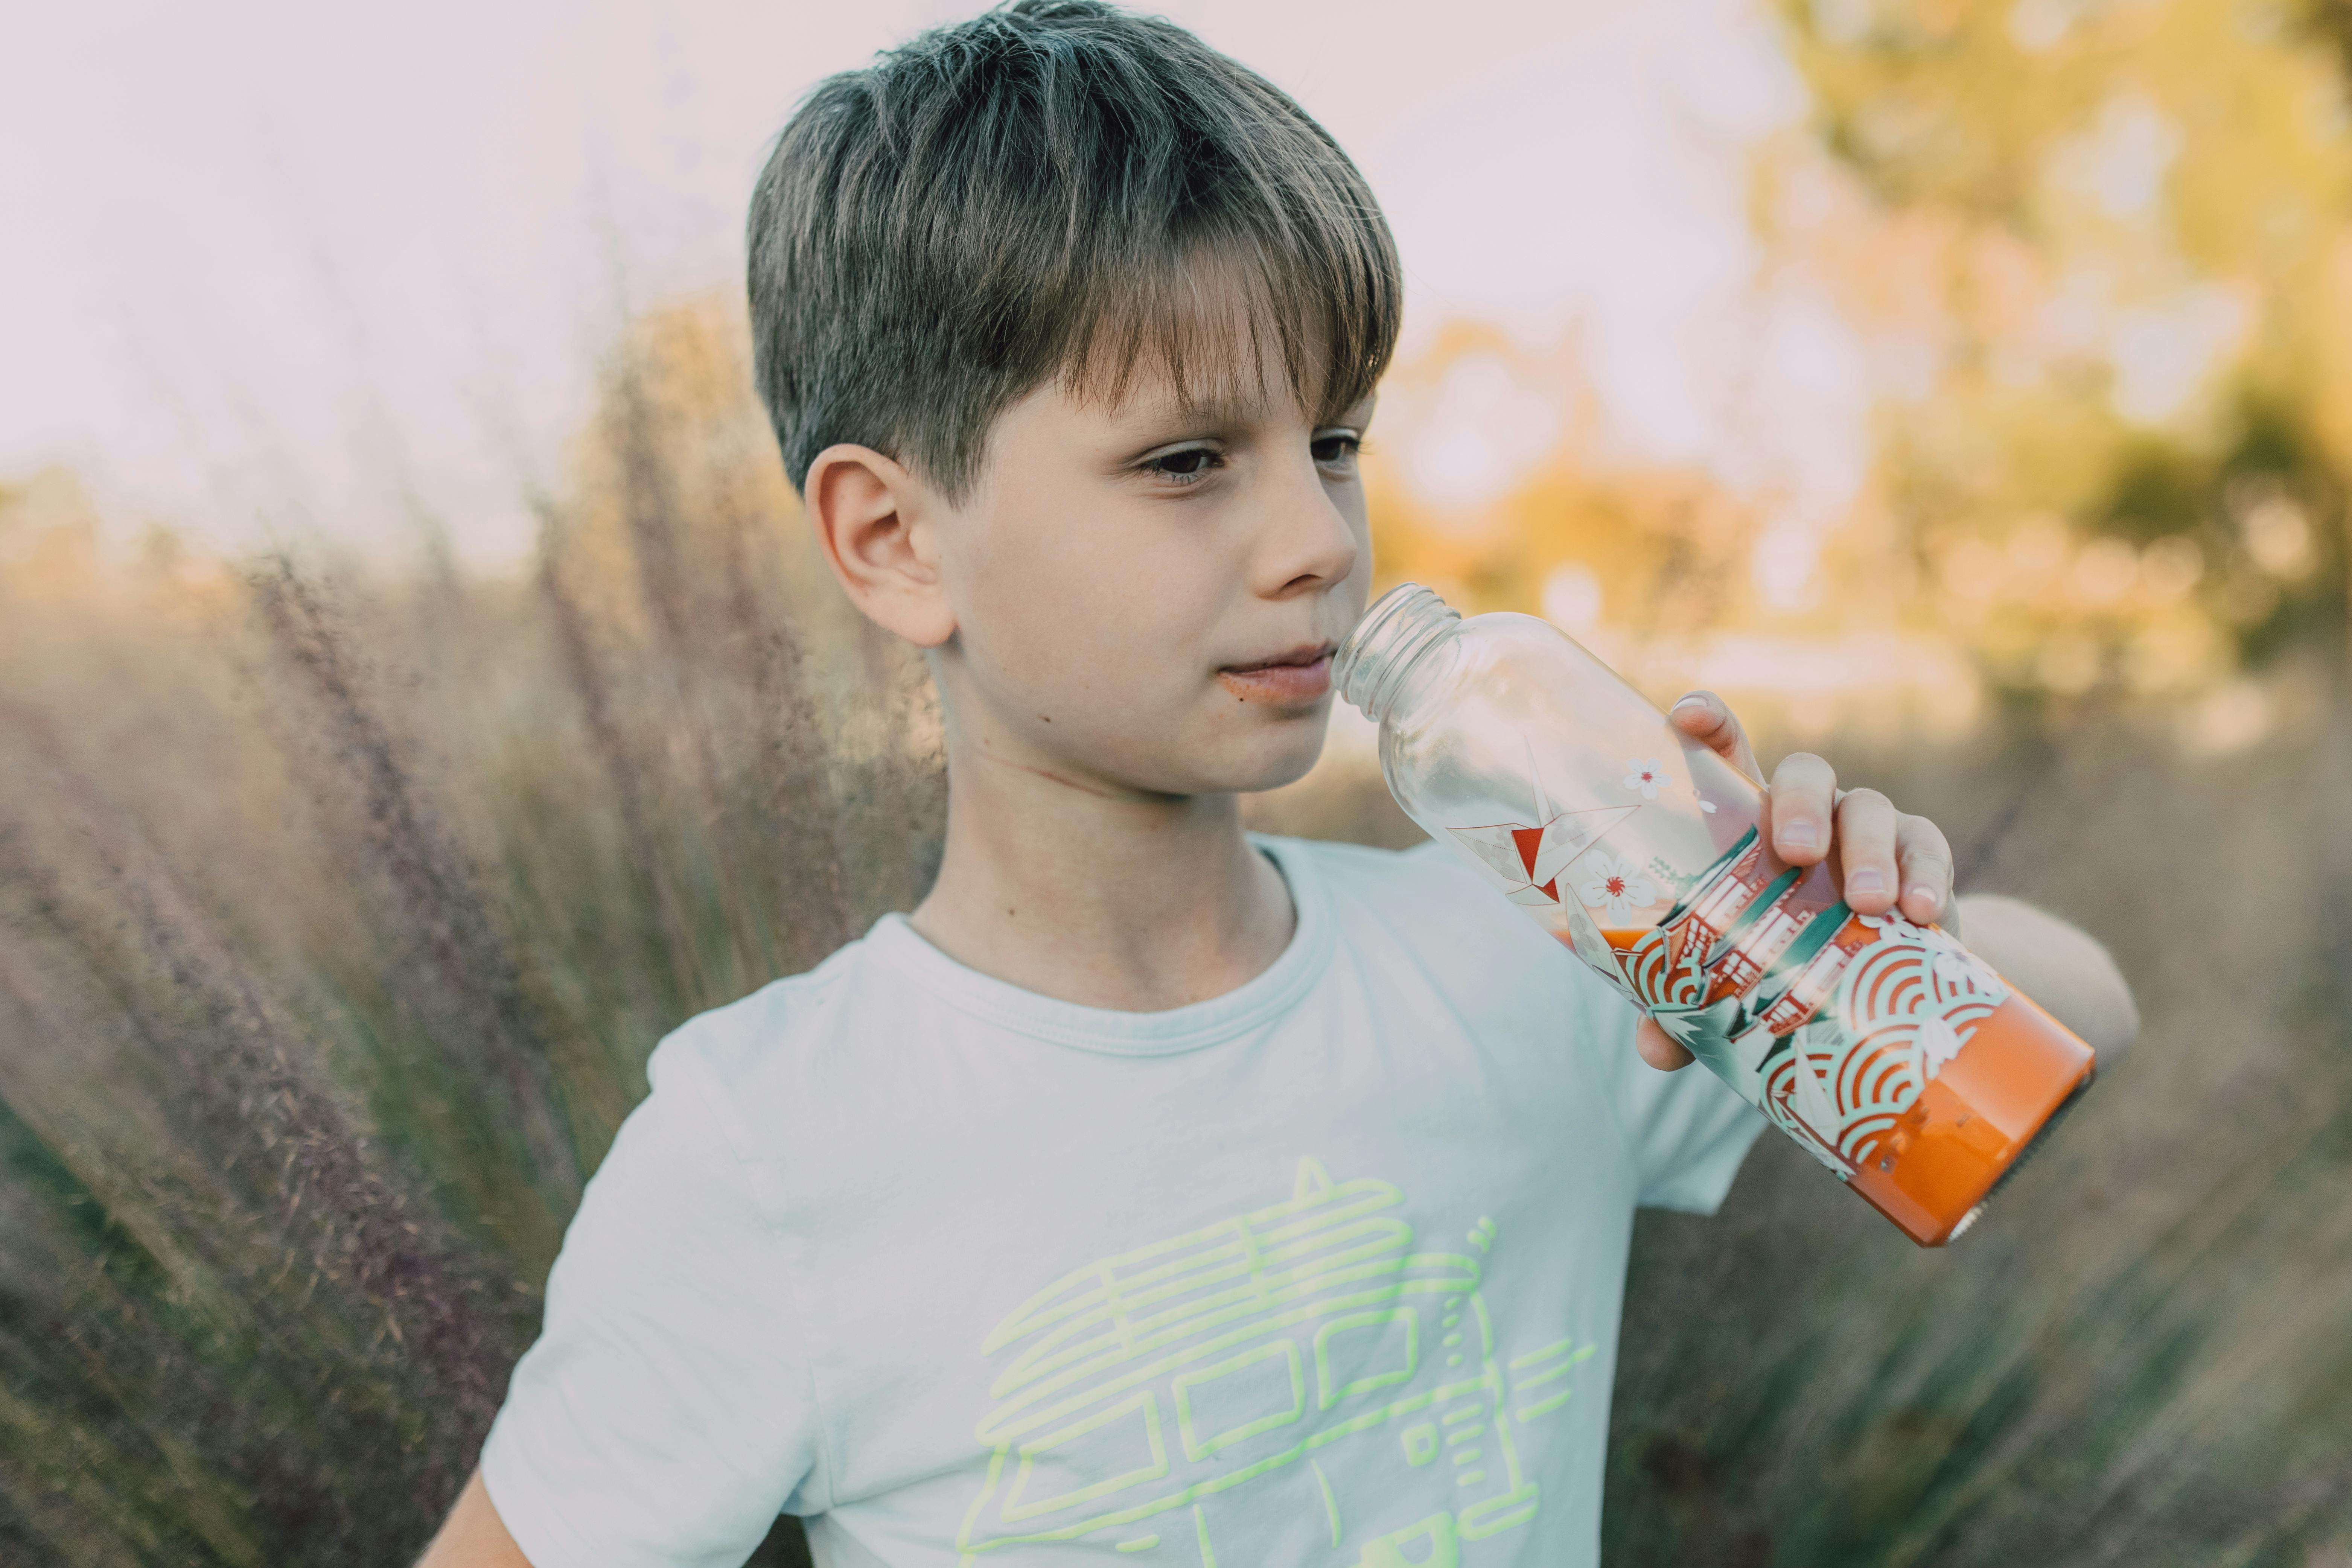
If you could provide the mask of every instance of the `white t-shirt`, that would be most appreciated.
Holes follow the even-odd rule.
[[[1230,994],[1160,1013],[1097,1010],[1046,998],[959,965],[890,915],[815,970],[690,1020],[656,1050],[652,1084],[591,1184],[548,1282],[543,1335],[520,1363],[481,1459],[489,1496],[534,1568],[738,1567],[781,1511],[806,1516],[819,1565],[1105,1564],[1241,1568],[1297,1564],[1576,1567],[1596,1563],[1605,1436],[1633,1211],[1638,1204],[1712,1212],[1763,1121],[1704,1069],[1659,1074],[1634,1055],[1633,1011],[1554,942],[1434,845],[1406,853],[1260,838],[1290,886],[1296,933],[1274,965]]]

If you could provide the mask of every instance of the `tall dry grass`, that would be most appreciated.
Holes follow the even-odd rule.
[[[156,538],[135,562],[111,558],[54,479],[0,511],[0,1563],[405,1563],[461,1483],[538,1313],[537,1292],[584,1181],[643,1087],[650,1046],[682,1018],[812,963],[927,882],[943,816],[934,725],[917,666],[809,595],[780,484],[722,335],[693,310],[651,321],[616,354],[571,484],[545,501],[535,567],[511,581],[436,573],[404,581],[313,558],[222,565]]]
[[[539,1310],[536,1293],[583,1181],[637,1096],[650,1045],[681,1018],[811,963],[926,885],[942,816],[934,722],[915,668],[816,591],[725,327],[688,310],[652,321],[617,353],[571,479],[541,499],[538,559],[514,578],[373,574],[312,558],[223,566],[157,538],[132,562],[110,558],[65,500],[33,492],[0,511],[0,1563],[94,1564],[405,1563],[459,1484]],[[2044,900],[2110,941],[2143,997],[2147,1037],[1979,1230],[1949,1253],[1917,1254],[1792,1151],[1768,1141],[1717,1220],[1647,1215],[1639,1231],[1612,1434],[1607,1560],[1629,1564],[2320,1563],[2352,1542],[2343,1465],[2352,1441],[2352,820],[2344,693],[2319,682],[2311,722],[2248,755],[2192,765],[2118,718],[1999,731],[1960,751],[1850,760],[1952,827],[1976,883]],[[1254,808],[1265,825],[1377,841],[1409,833],[1371,779],[1337,768]]]

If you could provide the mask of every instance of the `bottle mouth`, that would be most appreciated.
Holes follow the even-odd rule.
[[[1377,723],[1401,687],[1406,669],[1426,650],[1447,637],[1463,617],[1427,586],[1407,582],[1390,591],[1370,607],[1333,656],[1330,676],[1340,696]]]

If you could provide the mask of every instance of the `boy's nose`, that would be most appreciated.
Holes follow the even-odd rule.
[[[1288,477],[1272,498],[1259,575],[1261,591],[1274,597],[1286,597],[1345,579],[1355,568],[1360,548],[1356,530],[1326,489],[1316,470],[1308,464],[1303,475]]]

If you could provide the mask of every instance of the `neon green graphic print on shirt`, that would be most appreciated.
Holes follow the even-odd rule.
[[[1633,1214],[1638,1204],[1711,1210],[1762,1121],[1710,1074],[1656,1074],[1634,1056],[1633,1009],[1436,847],[1405,853],[1262,838],[1292,892],[1297,928],[1269,969],[1226,996],[1160,1013],[1119,1013],[1054,1001],[961,967],[891,915],[817,969],[688,1022],[653,1054],[652,1085],[590,1184],[547,1285],[542,1334],[520,1364],[480,1460],[492,1502],[535,1568],[738,1568],[780,1511],[803,1516],[821,1568],[1060,1568],[1141,1563],[1169,1568],[1595,1568],[1607,1412]]]
[[[1528,1522],[1540,1506],[1540,1488],[1524,1475],[1514,1429],[1566,1404],[1574,1386],[1555,1385],[1594,1351],[1567,1336],[1506,1360],[1480,1287],[1496,1234],[1485,1216],[1464,1234],[1465,1251],[1418,1250],[1398,1187],[1369,1177],[1339,1183],[1313,1158],[1302,1158],[1289,1199],[1089,1265],[1054,1283],[996,1327],[984,1350],[1018,1352],[991,1388],[1001,1399],[978,1433],[992,1449],[987,1478],[959,1537],[965,1552],[1115,1531],[1120,1552],[1152,1552],[1159,1536],[1125,1530],[1189,1504],[1207,1562],[1215,1496],[1301,1460],[1313,1466],[1335,1549],[1351,1539],[1317,1457],[1334,1443],[1381,1447],[1398,1491],[1425,1499],[1433,1510],[1407,1529],[1364,1542],[1365,1563],[1458,1562],[1457,1544]],[[1412,1539],[1436,1555],[1398,1555]]]

